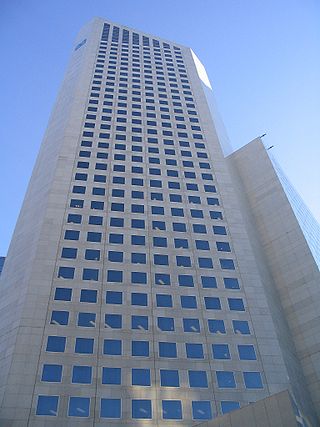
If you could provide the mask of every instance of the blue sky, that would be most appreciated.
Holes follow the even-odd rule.
[[[49,116],[79,29],[94,16],[100,16],[192,47],[205,66],[213,87],[218,107],[232,144],[236,148],[266,132],[265,145],[274,145],[273,153],[289,178],[316,217],[320,220],[320,138],[319,134],[320,90],[320,2],[316,0],[190,0],[34,0],[0,0],[0,34],[2,42],[0,77],[2,100],[2,123],[0,127],[2,196],[0,254],[6,253]]]

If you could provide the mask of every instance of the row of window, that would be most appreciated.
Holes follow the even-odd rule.
[[[183,194],[179,193],[169,193],[164,195],[170,203],[183,203]],[[203,204],[204,202],[199,195],[189,195],[185,197],[185,201],[191,204]],[[127,198],[140,199],[144,199],[144,193],[132,189],[131,193],[127,192]],[[92,195],[105,196],[106,192],[104,187],[92,187]],[[78,194],[86,194],[86,186],[73,185],[72,192]],[[143,178],[131,178],[131,186],[145,186]],[[114,188],[111,193],[111,197],[124,197],[124,190],[118,188]],[[210,197],[206,197],[206,203],[210,206],[218,206],[220,201],[216,198]],[[203,210],[190,209],[190,214],[192,217],[203,218]],[[151,214],[163,215],[165,210],[159,210],[161,206],[151,206]],[[100,210],[104,208],[104,204],[100,205],[101,201],[99,202],[92,200],[91,203],[91,209],[96,209]],[[151,193],[150,196],[151,200],[163,200],[164,193]],[[117,175],[112,178],[112,184],[125,184],[125,179],[122,181]],[[191,190],[191,184],[187,183],[186,187],[188,191],[198,191],[196,190]]]
[[[171,279],[171,275],[167,273],[155,273],[153,283],[157,285],[164,285],[169,286],[176,283],[178,286],[187,287],[194,287],[195,283],[193,275],[187,274],[178,274],[177,280]],[[140,272],[136,272],[132,271],[131,274],[130,283],[135,284],[148,284],[148,273],[139,271]],[[123,273],[116,270],[107,270],[107,282],[114,282],[123,283]],[[213,276],[200,276],[201,284],[203,288],[217,288],[217,279]],[[230,289],[235,290],[240,288],[238,280],[236,278],[224,277],[223,280],[225,289]],[[95,258],[97,258],[94,251],[90,254]]]
[[[105,205],[103,201],[89,200],[85,202],[90,204],[89,209],[100,210],[105,210]],[[125,212],[125,203],[120,203],[112,202],[110,208],[110,212]],[[207,234],[207,227],[203,224],[192,224],[192,231],[195,233]],[[187,232],[187,224],[179,223],[173,223],[172,227],[173,231],[183,232]],[[77,208],[84,208],[84,199],[71,199],[70,203],[70,207]],[[166,230],[166,223],[163,221],[151,221],[152,229]],[[165,215],[165,211],[163,207],[159,206],[150,206],[151,214],[156,215]],[[90,215],[88,223],[95,225],[102,225],[103,217],[91,216]],[[79,214],[73,215],[67,217],[69,223],[81,224],[82,218]],[[221,211],[210,211],[208,216],[213,220],[221,220],[223,219]],[[103,188],[94,187],[91,192],[95,195],[105,195],[105,189]],[[150,196],[151,200],[155,200],[159,201],[163,200],[163,194],[159,193],[151,193]],[[144,213],[144,209],[140,207],[144,205],[135,205],[131,207],[132,213]],[[226,231],[222,228],[216,226],[213,229],[214,234],[221,235],[227,235]],[[132,198],[140,199],[143,198],[143,193],[135,191],[136,192],[132,192]],[[192,218],[199,218],[198,210],[192,210]],[[112,218],[111,222],[110,218],[110,226],[112,226],[112,221],[116,224],[117,220]],[[98,218],[100,218],[100,223],[94,221]],[[79,192],[79,187],[77,187],[75,192]]]
[[[97,60],[95,72],[102,73],[106,70],[107,77],[118,75],[123,76],[131,75],[132,77],[139,78],[143,77],[146,79],[150,79],[155,78],[164,81],[166,73],[168,76],[170,72],[176,72],[180,74],[186,72],[185,68],[179,64],[174,65],[171,61],[171,63],[166,62],[166,64],[161,63],[152,65],[151,61],[141,61],[137,54],[135,58],[131,57],[130,63],[126,60],[117,61],[118,57],[110,51],[107,64],[103,57]],[[187,95],[192,95],[191,91],[183,90],[183,93]]]
[[[98,281],[99,279],[100,270],[92,268],[82,268],[82,280]],[[74,279],[76,268],[74,267],[67,267],[61,266],[58,270],[58,278],[67,279]],[[214,266],[212,258],[198,257],[197,262],[199,269],[213,269]],[[108,251],[108,262],[124,263],[123,252],[115,251]],[[131,264],[139,264],[146,265],[147,262],[145,253],[131,253]],[[155,254],[153,261],[153,265],[169,266],[169,255]],[[191,257],[187,256],[176,256],[176,267],[192,267]],[[235,270],[234,260],[230,259],[219,259],[220,268],[224,270]],[[146,279],[136,279],[141,281],[136,281],[132,283],[147,284]],[[88,256],[95,256],[93,251],[90,251]],[[97,260],[97,258],[91,258],[91,260]]]
[[[75,339],[74,352],[80,354],[94,354],[94,338],[78,338]],[[103,344],[103,349],[102,353],[105,355],[123,355],[122,340],[104,339]],[[150,345],[149,341],[131,341],[131,356],[150,357]],[[211,344],[212,358],[218,360],[227,360],[231,359],[231,352],[228,344]],[[46,351],[55,352],[64,352],[66,347],[66,337],[58,336],[49,336],[47,342]],[[185,343],[186,357],[196,359],[204,359],[205,357],[202,343]],[[177,343],[159,342],[159,357],[177,358]],[[237,351],[239,360],[257,360],[256,353],[253,345],[237,345]],[[198,327],[197,319],[184,319],[185,332],[195,332],[194,328]],[[95,322],[95,313],[79,313],[86,316],[86,321]],[[91,315],[94,315],[93,320],[89,320]]]
[[[116,356],[123,355],[123,344],[122,340],[112,339],[103,339],[102,355]],[[85,338],[77,337],[75,339],[74,352],[78,354],[94,354],[94,338]],[[186,357],[190,359],[205,359],[204,346],[202,343],[185,343],[185,356],[181,354],[180,357]],[[60,353],[64,352],[66,348],[67,337],[50,335],[47,340],[46,351]],[[177,343],[173,342],[158,342],[158,353],[160,358],[178,358]],[[150,345],[149,341],[143,341],[131,341],[131,356],[144,357],[150,357]],[[226,360],[231,359],[231,356],[228,344],[211,344],[212,354],[212,358],[218,360]],[[237,345],[239,359],[248,361],[257,359],[254,347],[253,345]]]
[[[102,367],[101,385],[123,385],[123,380],[130,381],[130,385],[137,386],[152,386],[151,374],[151,370],[144,368],[131,368],[130,380],[126,375],[125,379],[121,368],[115,367]],[[72,384],[91,384],[93,377],[93,370],[92,366],[78,365],[73,366],[70,379]],[[63,374],[63,365],[55,364],[44,364],[42,370],[41,381],[45,382],[58,383],[62,382]],[[159,369],[159,382],[161,387],[180,387],[180,374],[178,370],[170,369]],[[188,386],[191,388],[209,388],[207,371],[201,370],[188,370],[187,376],[188,380]],[[246,388],[261,388],[261,375],[257,372],[243,372],[244,383]],[[229,386],[229,381],[225,382],[229,377],[229,372],[223,371],[217,371],[216,374],[218,386],[222,388]]]
[[[170,211],[171,216],[185,217],[188,213],[191,218],[204,218],[205,214],[202,209],[188,209],[188,210],[181,208],[166,208],[162,206],[153,205],[148,207],[152,215],[164,215],[168,216]],[[130,204],[128,195],[127,198],[127,204],[114,202],[109,203],[111,211],[124,212],[124,207],[131,208],[131,213],[145,213],[145,204]],[[103,201],[95,200],[91,200],[90,205],[90,209],[103,210],[105,209],[105,204]],[[81,224],[82,219],[80,214],[69,214],[67,220],[68,223],[77,224]],[[124,190],[117,189],[113,189],[111,195],[113,197],[122,198],[126,196]],[[178,194],[170,194],[169,196],[171,203],[182,203],[182,196]],[[139,191],[131,191],[131,197],[134,199],[139,199],[144,198],[144,194]],[[219,205],[218,199],[209,197],[207,199],[208,205]],[[194,196],[189,196],[188,200],[195,200],[200,202],[200,197]],[[78,191],[79,187],[75,189]]]
[[[166,332],[173,332],[176,330],[177,322],[176,318],[166,316],[156,317],[156,324],[159,331]],[[90,312],[79,312],[77,315],[77,326],[89,328],[94,328],[97,323],[97,314]],[[123,329],[123,319],[121,314],[111,313],[104,315],[104,323],[105,327],[113,329]],[[145,331],[149,330],[149,317],[144,315],[131,315],[131,329],[136,330]],[[181,318],[181,325],[184,332],[200,333],[201,331],[200,320],[196,318]],[[53,310],[51,314],[51,318],[50,323],[54,325],[67,326],[69,323],[69,311]],[[226,334],[226,328],[223,320],[215,319],[208,319],[207,322],[208,332],[214,334]],[[244,320],[232,320],[233,332],[236,334],[250,334],[248,322]]]
[[[79,240],[80,236],[80,230],[71,230],[67,229],[65,232],[64,239],[67,240]],[[131,228],[140,229],[146,229],[146,221],[142,219],[131,218]],[[101,242],[102,237],[102,233],[96,232],[87,232],[87,241],[94,242]],[[205,224],[191,224],[193,233],[203,234],[207,234],[207,228]],[[124,227],[124,218],[120,217],[110,217],[110,227]],[[187,233],[187,224],[174,222],[172,225],[172,231],[181,232]],[[212,228],[213,234],[218,235],[227,235],[226,227],[222,226],[213,225]],[[166,223],[163,221],[152,221],[152,228],[155,230],[166,230]]]
[[[151,241],[153,247],[167,247],[172,245],[175,249],[189,249],[190,246],[188,238],[174,238],[169,240],[165,237],[154,236]],[[72,259],[76,259],[78,255],[78,248],[63,247],[61,253],[61,258]],[[84,254],[84,259],[99,261],[101,258],[101,251],[97,249],[85,249]],[[201,251],[213,251],[213,249],[208,240],[197,240],[194,241],[194,248]],[[124,245],[124,234],[110,233],[108,237],[109,244]],[[215,241],[216,250],[219,252],[231,252],[231,248],[228,242]],[[78,217],[81,221],[81,215],[69,214],[68,217],[68,222],[78,223]],[[140,262],[133,252],[131,255],[132,263]],[[109,258],[113,258],[112,251],[108,251],[108,258],[111,262],[114,260]]]
[[[165,332],[174,332],[176,328],[177,319],[166,316],[156,317],[156,323],[158,330]],[[97,314],[89,312],[79,312],[77,318],[77,326],[86,327],[95,327],[97,320]],[[145,315],[131,315],[131,330],[148,331],[149,329],[149,317]],[[52,310],[50,323],[54,325],[67,326],[69,323],[70,311]],[[104,315],[104,321],[105,327],[113,329],[119,329],[123,328],[123,319],[121,314],[111,313]],[[207,325],[209,333],[214,334],[226,334],[225,321],[218,319],[207,319]],[[195,318],[182,318],[182,324],[184,332],[194,332],[199,333],[201,329],[199,319]],[[233,333],[237,334],[248,335],[250,332],[248,321],[244,320],[232,320]]]
[[[174,307],[174,300],[171,294],[156,294],[155,299],[155,303],[156,307]],[[180,295],[180,302],[181,308],[192,309],[198,309],[197,297],[193,295]],[[220,297],[206,296],[203,299],[205,308],[209,310],[221,310],[222,306]],[[131,294],[131,304],[139,306],[148,306],[148,293],[135,292]],[[56,288],[54,299],[62,301],[71,301],[72,288]],[[244,302],[242,298],[227,298],[228,307],[232,311],[245,311]],[[106,304],[122,304],[122,292],[110,291],[106,291]],[[98,291],[92,290],[94,292]],[[95,294],[96,299],[97,294]]]
[[[86,397],[70,396],[67,415],[71,417],[90,417],[91,397]],[[100,418],[119,419],[122,417],[121,399],[113,398],[100,398]],[[49,416],[58,416],[59,396],[40,395],[37,402],[36,415]],[[132,419],[153,419],[152,408],[152,401],[148,399],[132,399],[131,404],[131,415]],[[179,420],[183,419],[183,409],[181,400],[161,400],[162,414],[162,418],[166,420]],[[208,420],[213,418],[211,402],[207,400],[191,400],[192,418],[195,420]],[[233,401],[220,401],[222,415],[240,407],[239,402]]]
[[[130,159],[125,157],[127,156],[123,154],[114,154],[113,158],[116,160],[126,161],[126,159],[134,163],[142,163],[146,160],[142,156],[132,155]],[[84,161],[80,161],[77,163],[77,167],[83,169],[89,169],[90,163]],[[95,170],[107,170],[107,164],[105,163],[95,163]],[[155,168],[149,168],[148,173],[151,175],[161,175],[161,169]],[[160,164],[160,159],[155,157],[149,157],[149,163],[156,163]],[[186,154],[190,152],[185,150],[180,152],[183,157],[192,157],[192,154]],[[202,158],[207,158],[205,153],[197,153],[197,157]],[[90,152],[85,152],[80,152],[81,156],[87,156],[88,153],[90,154]],[[165,154],[168,154],[168,150],[165,150]]]

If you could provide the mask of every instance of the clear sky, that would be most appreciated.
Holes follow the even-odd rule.
[[[2,122],[0,127],[1,157],[0,179],[2,183],[1,190],[0,254],[5,256],[45,129],[79,28],[95,15],[192,47],[205,66],[213,87],[218,107],[233,146],[237,148],[266,132],[265,145],[274,145],[273,153],[289,178],[315,216],[320,219],[320,6],[319,0],[83,0],[0,0],[1,67],[0,71]]]

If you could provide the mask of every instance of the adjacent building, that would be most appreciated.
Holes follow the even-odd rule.
[[[216,417],[254,412],[254,401],[274,402],[270,396],[279,393],[283,407],[294,408],[290,420],[301,426],[316,426],[319,415],[319,316],[316,309],[319,298],[319,269],[269,157],[260,139],[227,156],[212,102],[210,83],[202,64],[190,48],[98,18],[81,29],[41,147],[12,240],[1,279],[0,306],[0,426],[176,426],[211,425]]]

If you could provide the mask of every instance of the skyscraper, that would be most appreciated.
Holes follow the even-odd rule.
[[[272,215],[273,203],[265,200],[261,186],[250,188],[260,174],[253,168],[248,178],[245,165],[252,149],[259,145],[261,165],[267,164],[268,157],[259,140],[249,144],[244,159],[241,151],[223,157],[225,145],[220,134],[211,101],[211,86],[203,66],[191,49],[102,19],[95,19],[80,32],[37,160],[13,237],[1,279],[0,309],[1,323],[0,358],[1,426],[83,425],[87,426],[196,425],[288,389],[307,425],[316,425],[316,413],[319,400],[319,330],[316,326],[319,270],[314,267],[312,253],[306,248],[300,261],[285,242],[280,241],[278,247],[289,248],[284,268],[291,277],[285,282],[276,276],[280,266],[264,250],[273,247],[258,210],[262,203]],[[305,283],[303,273],[296,284],[287,268],[292,259],[300,269],[308,262],[311,279]],[[292,216],[291,229],[299,229]]]

